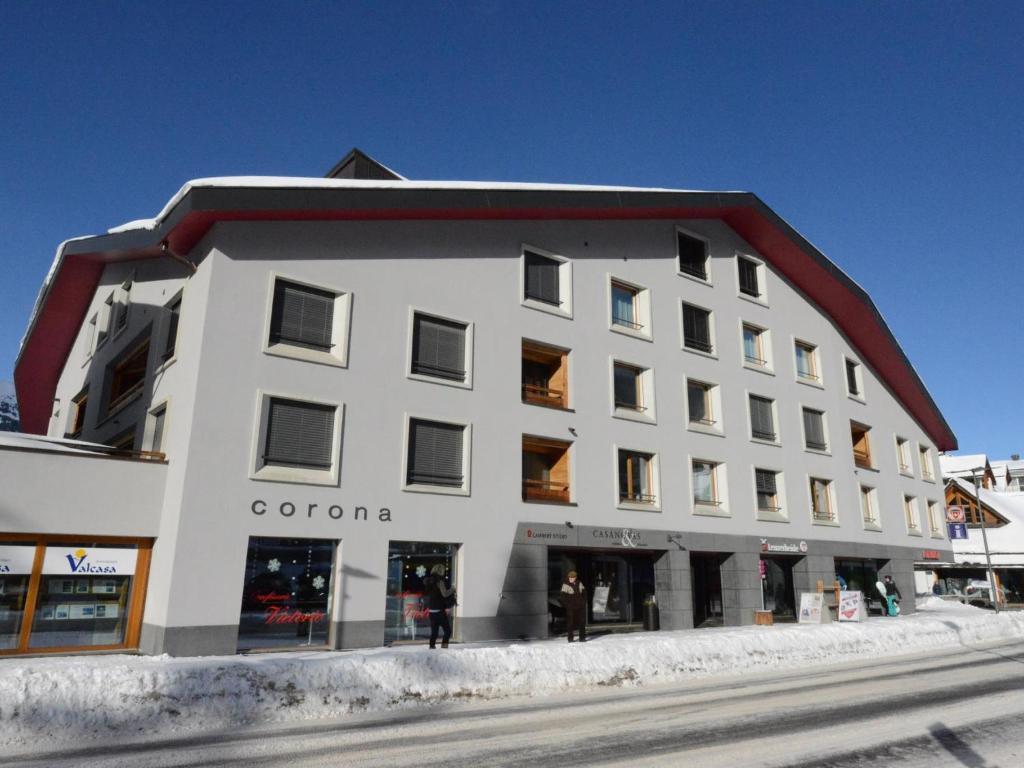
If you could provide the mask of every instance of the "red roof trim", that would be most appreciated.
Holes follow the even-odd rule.
[[[458,220],[566,220],[723,219],[798,288],[825,311],[859,351],[863,360],[877,371],[941,451],[956,449],[956,440],[871,303],[863,301],[834,272],[807,253],[792,237],[755,207],[747,205],[726,207],[663,207],[415,209],[241,210],[192,211],[184,216],[167,235],[167,242],[176,253],[188,254],[217,221]],[[151,247],[131,254],[119,253],[66,254],[14,371],[23,431],[42,434],[46,431],[57,384],[106,262],[127,258],[150,258],[157,254]]]

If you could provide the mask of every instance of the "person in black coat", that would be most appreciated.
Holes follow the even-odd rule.
[[[898,587],[891,576],[886,575],[883,582],[886,590],[886,597],[891,599],[890,604],[893,606],[889,612],[890,615],[896,615],[896,609],[894,604],[903,599]]]
[[[429,648],[435,649],[439,631],[443,631],[441,648],[448,648],[452,630],[450,619],[448,613],[448,608],[454,601],[455,591],[454,587],[448,588],[445,583],[445,566],[437,563],[431,570],[430,574],[424,581],[426,600],[431,629],[430,633]]]
[[[568,638],[568,642],[574,642],[574,632],[578,629],[580,642],[586,642],[586,592],[575,571],[569,571],[561,588],[560,597],[562,604],[565,609]]]

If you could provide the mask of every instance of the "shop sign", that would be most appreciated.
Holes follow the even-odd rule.
[[[946,512],[946,518],[948,523],[966,523],[966,516],[964,508],[961,506],[952,505],[947,507]]]
[[[31,574],[33,565],[36,548],[34,545],[27,546],[9,545],[0,545],[0,574]]]
[[[967,526],[963,523],[948,523],[947,525],[949,538],[952,540],[967,540],[968,538]]]
[[[802,624],[807,623],[813,624],[828,623],[832,620],[828,614],[828,610],[824,605],[824,595],[821,593],[802,593],[800,603],[798,622]]]
[[[593,528],[591,532],[591,537],[598,546],[616,546],[627,548],[648,547],[641,530],[629,528]]]
[[[761,579],[764,580],[767,578],[767,563],[763,560],[759,560],[759,574]]]
[[[526,533],[527,540],[566,542],[569,537],[567,533],[563,531],[537,530],[533,528],[527,528]]]
[[[941,553],[937,550],[924,550],[922,554],[922,558],[926,560],[937,560],[941,559]]]
[[[321,518],[326,517],[332,520],[352,519],[358,521],[366,521],[370,519],[368,508],[364,506],[349,506],[347,510],[339,504],[323,505],[315,503],[300,504],[290,501],[275,503],[260,499],[252,500],[250,507],[251,513],[257,516],[264,516],[272,512],[284,518],[305,519]],[[379,522],[391,522],[392,511],[386,507],[380,507],[377,512]]]
[[[90,575],[94,574],[117,575],[134,575],[137,557],[137,549],[88,548],[52,546],[48,545],[44,557],[42,573],[46,575]]]
[[[859,622],[867,618],[866,606],[861,591],[840,591],[839,614],[838,618],[840,622],[848,621]]]
[[[809,548],[807,542],[802,540],[797,543],[791,542],[776,542],[770,541],[766,538],[760,538],[761,552],[774,553],[797,554],[806,554]]]

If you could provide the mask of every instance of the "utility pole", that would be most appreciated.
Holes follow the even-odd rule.
[[[999,613],[999,597],[997,587],[991,562],[991,558],[988,545],[984,513],[980,501],[980,487],[978,479],[978,467],[972,470],[972,478],[974,482],[975,490],[975,499],[979,516],[985,553],[988,577],[994,610]],[[984,466],[981,470],[984,477]]]

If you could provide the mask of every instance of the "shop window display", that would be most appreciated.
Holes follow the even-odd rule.
[[[446,570],[446,580],[448,588],[456,585],[456,565],[458,545],[454,544],[392,541],[389,548],[388,574],[386,600],[385,643],[429,639],[430,627],[428,611],[424,598],[424,580],[436,565],[442,565]]]
[[[326,646],[329,640],[330,604],[334,558],[337,546],[336,541],[317,539],[250,537],[246,565],[237,648],[244,650],[278,647]]]
[[[24,620],[25,603],[36,550],[35,544],[23,544],[0,543],[0,650],[17,648]]]

